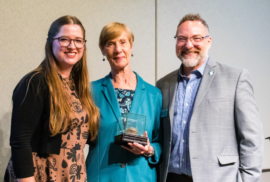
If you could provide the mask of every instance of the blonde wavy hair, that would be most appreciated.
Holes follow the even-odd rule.
[[[49,29],[47,41],[45,47],[45,58],[39,66],[35,71],[42,73],[44,75],[49,88],[50,98],[50,117],[49,126],[52,137],[59,133],[65,133],[71,125],[72,117],[72,112],[69,106],[67,97],[64,90],[62,82],[58,74],[57,69],[57,63],[52,50],[53,41],[55,37],[58,33],[63,25],[71,24],[75,24],[80,26],[83,32],[83,37],[85,40],[85,30],[81,22],[75,16],[71,16],[67,15],[59,18],[53,22]],[[98,133],[99,123],[99,111],[97,107],[94,103],[91,95],[90,88],[89,78],[87,66],[86,53],[86,48],[85,46],[82,58],[73,66],[71,73],[78,95],[80,101],[82,105],[88,116],[89,128],[91,136],[91,140],[95,139]]]

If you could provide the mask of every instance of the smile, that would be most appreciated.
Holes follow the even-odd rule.
[[[126,57],[123,56],[121,57],[114,57],[115,60],[120,60]]]
[[[73,56],[77,53],[71,52],[69,53],[64,53],[70,56]]]
[[[190,52],[182,51],[182,55],[191,56],[192,55],[199,54],[199,52],[198,51],[194,51]]]
[[[73,52],[66,52],[65,54],[68,56],[66,57],[73,58],[75,57],[77,53]]]

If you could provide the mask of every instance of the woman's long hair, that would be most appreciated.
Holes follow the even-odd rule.
[[[45,77],[49,88],[50,98],[50,117],[49,126],[52,136],[55,136],[56,134],[66,132],[71,125],[72,117],[72,112],[69,106],[67,97],[65,93],[61,79],[58,74],[57,69],[57,63],[52,50],[53,40],[60,30],[63,25],[71,24],[75,24],[80,26],[83,32],[83,38],[85,38],[85,30],[82,24],[76,17],[67,15],[59,18],[53,22],[49,30],[46,44],[45,49],[45,58],[40,65],[35,71],[41,72]],[[85,46],[82,58],[74,65],[71,72],[78,95],[80,101],[82,105],[88,116],[89,128],[91,136],[91,140],[94,140],[97,136],[99,124],[99,111],[93,101],[90,91],[90,87],[86,56],[86,48]]]

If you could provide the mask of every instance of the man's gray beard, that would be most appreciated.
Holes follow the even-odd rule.
[[[204,56],[201,54],[199,54],[197,58],[198,59],[192,60],[194,59],[187,59],[181,56],[179,56],[179,58],[185,67],[194,67],[198,65],[203,61],[203,57],[207,57],[205,56]]]

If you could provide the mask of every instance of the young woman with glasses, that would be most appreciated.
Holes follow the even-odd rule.
[[[83,149],[86,143],[96,138],[99,124],[99,112],[93,101],[90,93],[88,71],[86,61],[85,30],[82,24],[76,17],[70,16],[63,16],[53,22],[49,30],[45,50],[46,55],[40,66],[22,78],[14,90],[13,95],[13,106],[11,126],[11,134],[10,141],[12,156],[5,173],[5,182],[12,181],[26,182],[43,181],[67,182],[68,181],[87,181],[85,163],[85,159]]]

